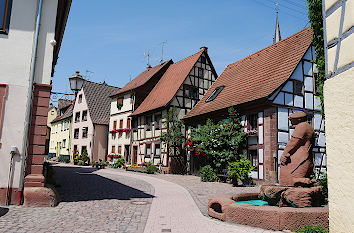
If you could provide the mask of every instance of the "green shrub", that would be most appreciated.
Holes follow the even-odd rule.
[[[240,154],[243,148],[247,147],[246,142],[247,136],[243,129],[241,122],[241,115],[231,107],[228,109],[229,115],[228,120],[215,123],[210,119],[207,120],[205,124],[197,128],[192,128],[190,136],[191,136],[190,140],[197,150],[196,156],[201,155],[196,158],[201,161],[203,165],[210,165],[217,174],[222,174],[224,169],[227,167],[229,161],[236,161],[235,155]]]
[[[317,178],[317,181],[320,186],[322,186],[322,192],[325,197],[328,198],[328,185],[327,174],[322,172],[321,171],[319,178]]]
[[[229,164],[227,173],[233,181],[234,186],[235,185],[237,185],[237,179],[239,179],[241,180],[243,184],[249,184],[251,183],[251,179],[249,175],[249,173],[255,169],[256,168],[251,165],[251,161],[248,160],[245,155],[240,155],[240,159],[238,161],[234,162],[229,162]]]
[[[200,173],[201,181],[204,182],[214,182],[217,177],[216,173],[214,171],[210,165],[207,165],[205,166],[200,169]]]
[[[148,164],[146,168],[145,168],[147,173],[149,174],[153,174],[158,171],[158,169],[155,165],[151,164]]]
[[[78,163],[79,166],[83,166],[84,164],[84,162],[80,160]]]
[[[89,160],[87,150],[85,150],[81,153],[83,154],[81,155],[83,163],[86,164],[86,162],[90,161]]]
[[[301,229],[296,231],[296,233],[328,233],[328,231],[323,228],[319,226],[316,226],[306,225]]]
[[[120,157],[122,158],[118,158],[114,165],[114,168],[118,168],[122,167],[125,163],[124,158]]]
[[[69,163],[70,161],[70,159],[69,158],[65,158],[62,160],[66,163]]]

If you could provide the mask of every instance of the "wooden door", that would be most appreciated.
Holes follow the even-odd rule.
[[[135,165],[137,164],[137,146],[133,146],[133,157],[132,164]]]

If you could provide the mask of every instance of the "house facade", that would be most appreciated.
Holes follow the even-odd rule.
[[[51,103],[50,103],[48,111],[47,122],[46,136],[45,147],[45,153],[43,154],[48,155],[49,153],[49,148],[51,133],[51,122],[57,117],[58,113],[56,107]]]
[[[72,119],[73,103],[64,109],[60,109],[60,111],[66,110],[59,116],[54,119],[51,123],[51,132],[48,158],[58,157],[62,162],[66,158],[70,160],[71,141],[72,127]]]
[[[353,172],[354,156],[353,158],[354,144],[354,139],[353,135],[354,127],[354,109],[353,105],[354,101],[353,89],[354,85],[354,50],[353,52],[354,36],[353,30],[354,22],[354,1],[324,0],[322,8],[325,49],[326,63],[326,73],[327,79],[324,85],[324,104],[326,120],[326,128],[328,159],[328,188],[329,210],[329,232],[348,232],[353,231],[354,227],[354,209],[352,203],[354,196],[352,189],[354,185]]]
[[[108,146],[108,153],[118,154],[123,156],[127,164],[136,164],[136,159],[132,162],[131,151],[131,119],[130,114],[138,107],[160,79],[169,66],[173,62],[170,60],[153,67],[149,67],[143,72],[118,91],[111,96],[110,121],[109,125]]]
[[[71,138],[71,147],[70,156],[72,161],[77,155],[81,155],[86,150],[91,161],[106,160],[108,143],[108,131],[111,101],[109,96],[118,91],[120,89],[103,83],[98,83],[87,81],[85,79],[82,89],[78,92],[73,109],[73,114]],[[79,75],[78,71],[76,75]]]
[[[163,121],[163,117],[171,108],[175,107],[178,115],[178,119],[182,119],[184,115],[188,113],[200,100],[217,78],[216,72],[208,55],[206,47],[201,47],[199,52],[176,63],[170,65],[160,80],[141,104],[132,114],[132,158],[133,164],[140,164],[144,162],[150,162],[156,165],[161,165],[163,172],[169,173],[172,172],[177,172],[178,162],[167,146],[160,142],[161,133],[166,131],[167,127]]]
[[[201,100],[184,118],[186,124],[190,127],[195,127],[199,124],[203,124],[208,117],[216,121],[228,118],[227,109],[233,105],[242,115],[242,123],[244,130],[248,134],[247,141],[247,147],[243,152],[256,168],[250,175],[257,181],[274,183],[278,181],[279,173],[280,157],[294,129],[289,122],[288,116],[297,111],[303,111],[307,113],[309,122],[314,128],[318,136],[313,149],[314,159],[317,170],[326,170],[324,123],[321,116],[321,109],[315,81],[316,71],[316,66],[313,61],[314,57],[313,45],[311,45],[312,31],[308,28],[293,35],[228,66]]]
[[[0,58],[1,62],[0,67],[2,72],[0,84],[0,156],[1,160],[0,169],[0,204],[7,203],[21,203],[23,188],[29,194],[34,187],[44,190],[43,164],[44,160],[49,100],[51,88],[51,81],[58,56],[71,4],[71,0],[56,0],[48,1],[26,0],[2,0],[0,4],[0,46],[1,53]],[[31,198],[25,198],[25,205],[31,205]],[[10,162],[13,163],[10,169]]]

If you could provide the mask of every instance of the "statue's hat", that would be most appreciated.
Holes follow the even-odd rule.
[[[291,119],[294,119],[303,118],[307,116],[308,115],[304,112],[301,111],[297,112],[296,112],[292,114],[287,118]]]

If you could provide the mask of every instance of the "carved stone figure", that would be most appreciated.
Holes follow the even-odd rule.
[[[296,112],[289,116],[292,126],[295,126],[294,132],[292,133],[291,138],[287,144],[282,155],[280,159],[281,164],[280,169],[280,185],[291,186],[311,186],[314,182],[310,177],[313,172],[313,161],[312,148],[314,141],[314,137],[315,133],[314,130],[310,124],[306,122],[306,113],[302,112]]]

